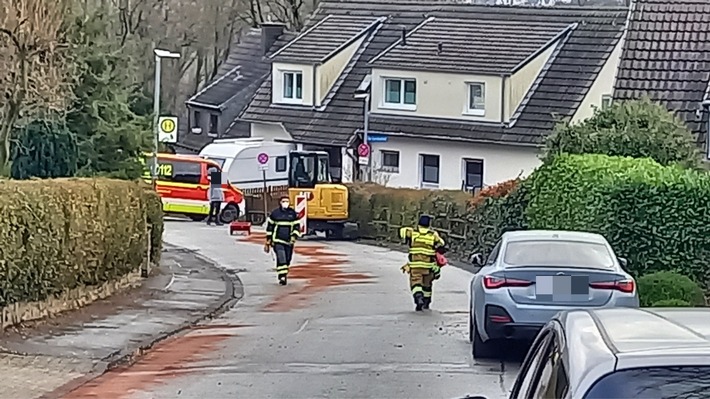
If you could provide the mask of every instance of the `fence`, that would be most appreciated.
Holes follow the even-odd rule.
[[[246,219],[256,225],[260,225],[264,223],[268,214],[279,205],[279,199],[283,196],[288,194],[288,186],[272,186],[265,188],[258,188],[242,190],[245,200],[246,210],[247,208]],[[266,197],[266,210],[264,204],[265,204],[264,197]]]

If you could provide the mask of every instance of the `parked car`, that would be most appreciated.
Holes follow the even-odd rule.
[[[622,268],[628,264],[625,259],[617,257],[607,240],[599,234],[567,231],[529,230],[505,232],[493,248],[485,263],[480,254],[472,254],[471,262],[482,267],[472,278],[470,288],[469,335],[474,358],[493,358],[499,356],[502,340],[532,340],[544,325],[558,312],[576,308],[639,307],[639,302],[635,279]]]
[[[707,398],[710,391],[710,308],[647,308],[641,309],[621,308],[609,309],[580,309],[562,312],[547,323],[535,340],[523,363],[510,395],[509,399],[605,399],[640,398],[669,399],[684,398]],[[485,399],[482,395],[468,398]]]

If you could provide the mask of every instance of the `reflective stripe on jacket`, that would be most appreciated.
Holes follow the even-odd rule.
[[[291,245],[294,238],[300,236],[299,223],[296,212],[293,208],[279,208],[272,211],[272,212],[267,220],[267,241],[284,244]]]

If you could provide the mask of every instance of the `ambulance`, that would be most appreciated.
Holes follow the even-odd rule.
[[[188,217],[195,221],[202,221],[208,216],[210,207],[209,198],[210,173],[215,169],[221,171],[220,165],[213,161],[194,155],[183,155],[164,153],[158,153],[157,158],[158,163],[156,189],[161,198],[163,205],[163,210],[166,214],[183,215]],[[220,211],[220,220],[224,223],[230,223],[245,214],[245,202],[243,193],[231,183],[223,173],[222,175],[222,185],[225,200]],[[152,154],[144,154],[143,163],[145,165],[143,178],[146,182],[151,183]]]

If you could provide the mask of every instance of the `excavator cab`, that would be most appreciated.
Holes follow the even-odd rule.
[[[294,188],[313,189],[319,184],[325,184],[332,183],[332,179],[330,173],[330,166],[329,157],[326,152],[316,151],[295,151],[290,153],[289,187]]]
[[[348,202],[348,187],[334,182],[330,172],[330,159],[328,153],[321,151],[292,151],[289,156],[289,196],[292,204],[296,205],[296,196],[307,196],[307,227],[308,233],[319,232],[324,232],[327,237],[336,238],[355,237],[357,233],[357,226],[347,222],[349,217]]]

